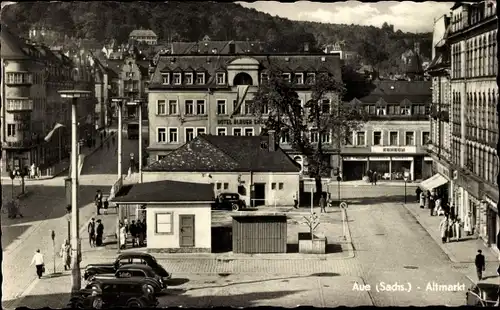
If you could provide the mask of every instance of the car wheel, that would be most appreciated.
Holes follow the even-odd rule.
[[[239,206],[238,204],[234,203],[232,205],[232,210],[234,211],[238,211],[240,207]]]
[[[145,297],[140,297],[139,300],[143,306],[144,307],[149,307],[151,303],[150,301],[151,299],[150,297],[149,299]]]
[[[133,297],[129,299],[126,304],[127,308],[141,308],[145,307],[145,306],[142,301],[138,298]]]

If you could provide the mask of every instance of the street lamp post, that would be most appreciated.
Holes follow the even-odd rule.
[[[139,141],[138,160],[139,166],[138,170],[139,176],[139,183],[143,183],[142,168],[142,100],[136,100],[126,103],[131,106],[136,106],[136,112],[138,109],[139,123],[139,135],[138,137]]]
[[[117,153],[118,159],[118,177],[122,177],[122,110],[123,102],[127,99],[125,98],[114,98],[113,97],[112,102],[116,103],[116,105],[118,108],[118,155]]]
[[[12,170],[9,171],[9,176],[11,180],[11,186],[12,184],[11,191],[11,198],[13,202],[14,200],[14,180],[16,176],[16,172]]]
[[[409,174],[408,172],[404,172],[404,202],[406,205],[407,201],[407,182],[409,178]]]
[[[81,283],[80,263],[79,256],[79,224],[78,201],[78,166],[77,168],[78,160],[78,154],[77,149],[78,145],[77,134],[78,129],[77,124],[77,105],[78,99],[90,96],[91,92],[90,91],[76,90],[63,90],[58,92],[62,98],[68,98],[72,99],[71,105],[72,107],[72,122],[71,167],[71,219],[72,241],[71,239],[72,254],[71,258],[72,262],[72,294],[80,291]]]

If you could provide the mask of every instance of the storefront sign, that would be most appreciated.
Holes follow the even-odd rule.
[[[396,146],[372,146],[370,150],[374,153],[416,153],[416,146],[406,146],[402,147]]]
[[[217,122],[218,125],[257,125],[264,124],[264,121],[259,119],[247,118],[239,118],[237,119],[219,119]]]
[[[412,161],[414,160],[413,157],[391,157],[391,160],[394,161]]]
[[[369,159],[366,157],[343,157],[342,159],[345,161],[366,161]]]
[[[380,157],[370,156],[369,159],[371,161],[390,161],[390,157]]]

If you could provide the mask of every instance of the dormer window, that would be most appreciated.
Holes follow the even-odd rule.
[[[162,84],[165,85],[170,84],[170,74],[168,73],[163,73],[162,76]]]
[[[196,84],[205,84],[205,73],[196,73]]]
[[[297,84],[303,84],[303,73],[295,73],[294,78],[294,83]]]
[[[222,85],[226,83],[225,80],[225,73],[221,72],[219,73],[217,73],[216,76],[217,85]]]
[[[180,85],[182,84],[181,73],[174,73],[173,76],[173,81],[174,85]]]
[[[315,83],[315,77],[316,77],[315,73],[307,73],[307,79],[306,83],[309,85],[311,85]]]
[[[194,84],[193,83],[193,73],[185,73],[184,77],[185,79],[185,84],[190,85]]]
[[[386,107],[377,107],[376,110],[376,114],[379,115],[385,115],[387,114]]]
[[[261,79],[260,83],[263,84],[263,83],[267,83],[268,79],[268,74],[266,73],[261,73]]]
[[[400,108],[401,115],[411,115],[411,112],[409,107],[405,106],[404,106]]]
[[[291,82],[291,73],[283,73],[282,76],[283,79],[288,82]]]

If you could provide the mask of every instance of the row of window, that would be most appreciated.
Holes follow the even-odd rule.
[[[461,42],[452,45],[451,54],[452,74],[452,78],[460,78],[464,77],[468,78],[497,75],[498,70],[498,61],[496,56],[497,54],[496,31],[491,31],[491,32],[477,36],[466,41],[464,52],[461,48]],[[462,72],[462,54],[465,54],[465,72]]]
[[[385,145],[392,146],[400,146],[399,131],[389,131],[389,139],[388,144],[385,144],[383,140],[383,135],[382,131],[372,131],[372,145],[377,146],[381,146]],[[356,131],[352,137],[347,136],[346,145],[366,146],[367,144],[365,131]],[[406,131],[405,133],[404,146],[416,146],[415,131]],[[423,145],[430,143],[430,133],[427,131],[421,131],[421,140]]]
[[[479,2],[473,5],[465,4],[463,6],[467,6],[468,14],[456,13],[452,13],[451,18],[451,31],[456,32],[461,30],[467,27],[472,26],[480,22],[484,19],[496,14],[496,1],[487,1],[483,2]]]
[[[498,172],[498,157],[492,152],[487,151],[479,147],[472,145],[472,143],[468,143],[466,151],[467,160],[466,163],[466,167],[471,171],[483,179],[493,184],[496,184],[496,176]]]
[[[6,83],[9,84],[32,84],[34,80],[33,73],[27,72],[6,72]]]
[[[205,98],[196,100],[190,99],[186,99],[184,102],[184,115],[207,115],[206,102]],[[157,102],[156,115],[180,115],[181,113],[179,107],[178,99],[170,99],[167,105],[167,100],[158,100]],[[235,115],[254,115],[252,100],[246,100],[237,108],[237,101],[233,99],[232,106],[232,110]],[[226,99],[216,99],[217,115],[229,115],[230,113]],[[331,104],[329,99],[324,99],[322,102],[321,109],[322,113],[330,114],[331,110]],[[268,114],[269,110],[267,106],[263,106],[260,112],[263,114]],[[301,99],[301,105],[303,105],[303,101]],[[421,111],[420,106],[417,111]],[[421,108],[425,110],[424,106]]]
[[[179,72],[177,73],[162,73],[162,84],[165,85],[195,85],[193,84],[200,85],[205,85],[205,72],[197,72],[195,77],[196,77],[195,83],[193,83],[193,72],[187,72],[183,74]],[[217,73],[217,84],[225,84],[225,73]]]
[[[429,115],[429,105],[421,104],[415,104],[410,106],[390,105],[381,106],[371,105],[365,105],[364,108],[366,113],[370,115]]]

